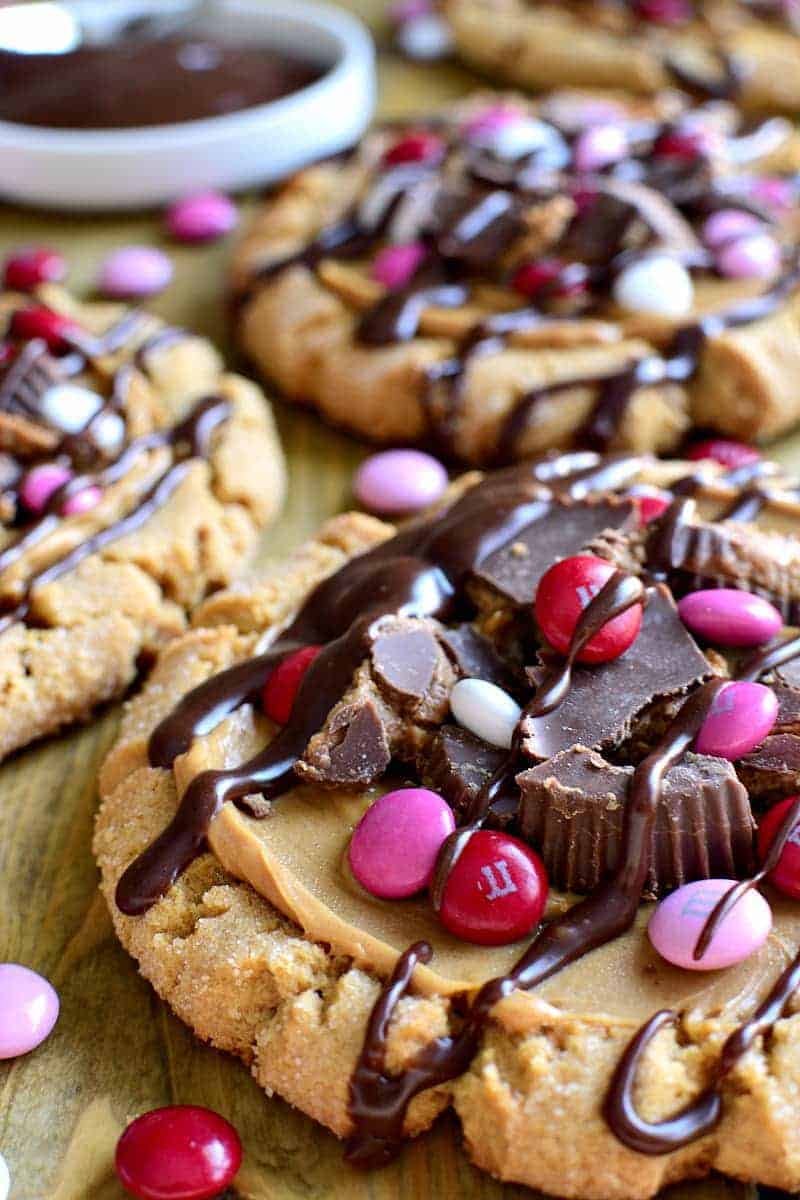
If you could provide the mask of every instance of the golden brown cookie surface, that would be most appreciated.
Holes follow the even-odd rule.
[[[5,700],[0,728],[0,756],[74,721],[87,719],[95,705],[121,694],[135,677],[139,658],[153,654],[186,625],[186,613],[211,590],[229,583],[254,549],[258,531],[278,514],[284,491],[283,459],[270,413],[259,390],[241,378],[225,372],[217,354],[206,341],[119,306],[80,304],[58,289],[44,289],[36,299],[6,293],[1,308],[8,356],[0,383],[0,458],[3,473],[0,542],[0,656]]]

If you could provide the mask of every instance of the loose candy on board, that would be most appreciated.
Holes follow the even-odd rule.
[[[535,600],[535,616],[542,633],[553,648],[561,654],[567,654],[575,629],[583,611],[615,573],[616,568],[606,560],[590,555],[578,555],[564,559],[550,567],[540,580]],[[631,646],[638,636],[642,623],[643,609],[639,603],[608,622],[593,636],[576,656],[578,662],[595,663],[606,662],[617,658]]]
[[[272,720],[281,725],[287,724],[290,719],[295,699],[303,679],[310,666],[321,650],[321,646],[312,645],[304,647],[287,656],[273,671],[263,689],[262,702],[265,713]]]
[[[57,993],[49,982],[39,974],[22,965],[14,963],[0,963],[0,1059],[14,1058],[27,1053],[44,1041],[53,1029],[59,1014],[59,1001]]]
[[[538,855],[520,840],[502,832],[481,830],[472,834],[449,873],[444,887],[439,915],[442,925],[462,940],[484,945],[503,945],[529,935],[540,921],[547,901],[548,883],[546,871]]]
[[[735,761],[747,754],[762,742],[774,726],[778,713],[778,700],[771,688],[761,684],[747,681],[737,681],[726,684],[717,694],[695,740],[694,747],[696,752]]]
[[[371,894],[388,899],[397,899],[411,896],[428,886],[442,844],[455,828],[455,822],[451,808],[439,794],[424,788],[406,788],[387,793],[374,802],[356,827],[350,842],[348,857],[351,869],[358,882]]]
[[[439,460],[424,452],[410,449],[387,450],[370,456],[360,466],[355,475],[353,487],[355,496],[364,507],[372,511],[388,515],[402,515],[418,512],[441,498],[448,485],[447,471]]]
[[[754,647],[765,644],[781,630],[783,623],[782,615],[769,601],[757,595],[736,589],[721,588],[700,590],[683,597],[678,604],[678,612],[683,622],[691,632],[716,645],[727,647]]]
[[[710,915],[719,901],[738,881],[729,879],[710,879],[696,881],[679,888],[660,902],[649,922],[648,933],[653,947],[668,962],[688,970],[714,970],[732,966],[745,960],[765,943],[772,925],[772,913],[769,904],[755,888],[746,893],[723,920],[702,957],[698,960],[693,957],[698,940]]]
[[[137,299],[157,294],[167,287],[173,276],[173,264],[168,255],[154,247],[134,245],[118,249],[107,257],[101,265],[98,280],[98,290],[105,296],[122,299]]]
[[[22,247],[9,255],[4,264],[4,286],[13,291],[30,292],[42,284],[59,282],[65,278],[67,271],[66,261],[60,253],[48,247],[40,246]]]
[[[211,1200],[231,1184],[241,1164],[242,1148],[238,1134],[231,1124],[218,1114],[201,1106],[166,1106],[145,1113],[130,1124],[120,1138],[116,1148],[115,1166],[118,1177],[125,1188],[140,1200]]]
[[[615,302],[626,311],[647,313],[673,320],[681,319],[689,315],[693,307],[694,289],[691,276],[686,268],[676,259],[664,254],[652,254],[639,259],[623,269],[614,282],[612,291]]]
[[[224,194],[215,190],[183,197],[171,205],[165,216],[166,229],[175,240],[192,244],[212,241],[229,233],[238,223],[238,210],[232,200]]]
[[[451,710],[457,722],[477,737],[493,746],[506,749],[511,747],[515,730],[521,715],[521,708],[509,694],[493,683],[475,678],[468,678],[457,681],[449,696]]]
[[[785,845],[776,867],[769,875],[769,881],[777,890],[795,900],[800,900],[800,820],[798,820]],[[789,796],[771,807],[759,822],[758,837],[759,860],[763,862],[778,831],[786,818],[788,810],[797,800],[797,796]]]
[[[449,28],[443,17],[434,11],[424,12],[403,21],[398,25],[395,40],[400,50],[411,59],[423,62],[433,62],[445,57],[453,50],[453,43]]]

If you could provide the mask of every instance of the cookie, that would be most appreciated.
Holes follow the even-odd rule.
[[[800,30],[792,3],[749,3],[744,0],[716,0],[712,3],[695,3],[690,0],[638,0],[629,3],[599,2],[537,3],[533,0],[444,0],[443,8],[456,49],[467,62],[494,79],[536,90],[555,86],[618,87],[640,95],[652,95],[662,88],[676,86],[712,98],[734,99],[748,111],[797,113],[800,109]]]
[[[113,305],[79,303],[56,287],[44,287],[35,298],[6,292],[0,302],[3,331],[0,373],[0,675],[4,698],[0,724],[0,757],[66,725],[87,720],[96,706],[124,693],[144,660],[152,659],[167,640],[186,629],[186,613],[212,591],[229,583],[255,548],[259,531],[277,515],[285,491],[283,458],[269,409],[256,386],[224,371],[217,353],[206,341],[140,312]]]
[[[262,581],[213,596],[195,615],[193,630],[166,647],[145,688],[128,706],[119,741],[103,765],[95,850],[116,932],[159,993],[200,1037],[243,1058],[259,1082],[347,1140],[347,1157],[362,1168],[381,1164],[450,1105],[459,1114],[471,1158],[495,1176],[564,1196],[632,1200],[712,1170],[793,1190],[800,1186],[795,1095],[800,1053],[800,1019],[795,1015],[800,912],[795,899],[767,887],[754,842],[755,823],[774,797],[775,775],[759,758],[770,741],[797,742],[800,595],[798,487],[764,461],[736,470],[585,452],[461,479],[438,509],[397,530],[366,515],[342,515]],[[742,936],[724,942],[730,965],[714,971],[680,969],[665,957],[674,923],[648,937],[650,917],[689,887],[707,887],[688,912],[702,930],[722,886],[726,894],[742,879],[730,916]],[[551,592],[554,565],[595,572],[555,604]],[[785,766],[780,795],[797,791],[800,757],[772,753]],[[567,611],[577,618],[565,656],[552,649]],[[700,616],[675,604],[715,588]],[[793,828],[785,820],[771,856],[782,855]],[[664,511],[647,524],[645,501],[657,498]],[[708,952],[719,967],[720,945],[712,928]]]
[[[781,117],[748,128],[727,104],[686,108],[673,96],[639,102],[558,92],[531,105],[511,97],[476,97],[434,120],[377,129],[351,155],[307,169],[266,202],[237,254],[233,281],[239,342],[260,373],[292,400],[312,405],[334,424],[380,442],[428,442],[450,460],[497,466],[559,447],[668,452],[696,425],[747,440],[771,437],[793,426],[800,417],[796,386],[797,227],[794,203],[798,138]]]

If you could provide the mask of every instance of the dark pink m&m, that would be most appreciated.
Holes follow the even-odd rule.
[[[473,833],[449,874],[444,888],[439,916],[442,923],[450,932],[463,940],[484,945],[504,945],[530,934],[540,920],[547,900],[548,886],[546,871],[539,857],[523,842],[504,833],[483,830]]]
[[[731,439],[714,438],[696,444],[688,451],[688,458],[692,461],[700,461],[708,458],[729,469],[733,469],[759,462],[762,456],[755,448]]]
[[[300,649],[283,660],[275,669],[263,689],[262,701],[265,713],[276,723],[284,725],[289,721],[296,696],[305,674],[321,650],[320,646],[308,646]]]
[[[62,255],[49,247],[34,246],[22,248],[9,256],[5,262],[4,273],[4,283],[7,288],[17,291],[28,292],[43,284],[61,281],[66,275],[66,263]]]
[[[241,1164],[242,1148],[238,1133],[225,1119],[210,1110],[196,1106],[168,1106],[145,1113],[129,1125],[118,1142],[115,1160],[116,1172],[124,1187],[139,1200],[211,1200],[232,1182]]]

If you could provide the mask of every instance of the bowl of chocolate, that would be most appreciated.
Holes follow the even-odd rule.
[[[85,210],[138,208],[165,203],[185,193],[210,188],[242,189],[273,182],[308,162],[343,150],[359,137],[372,115],[375,88],[373,43],[358,20],[330,5],[295,0],[66,0],[58,3],[23,3],[0,7],[0,194],[7,199],[42,207]]]

